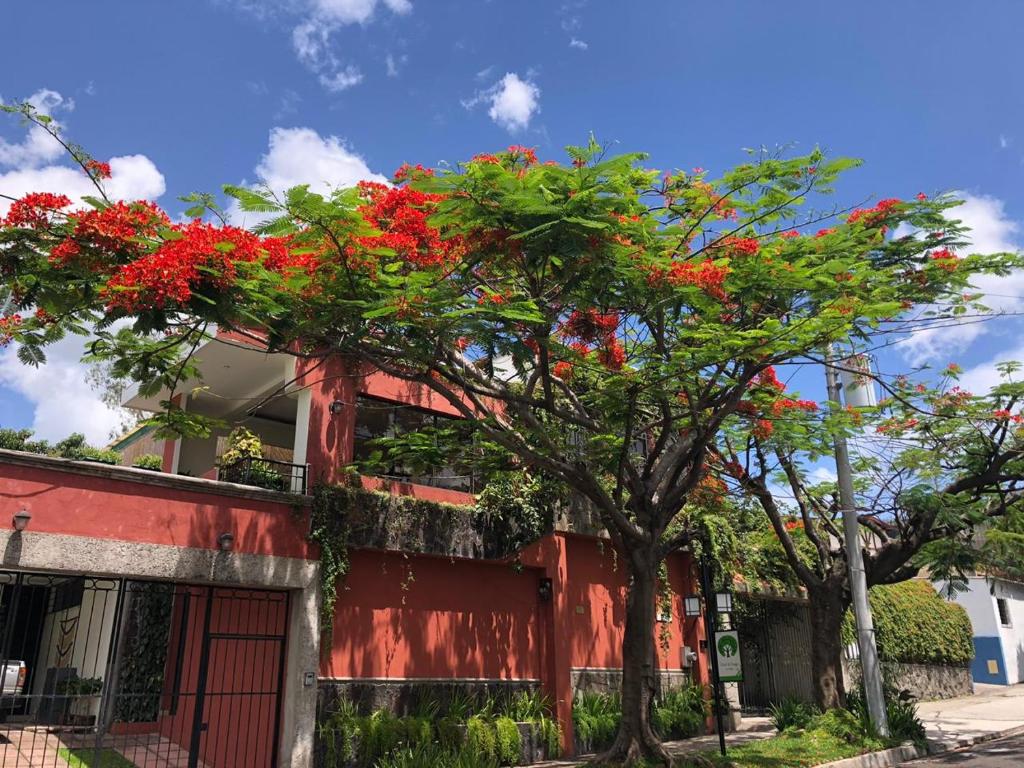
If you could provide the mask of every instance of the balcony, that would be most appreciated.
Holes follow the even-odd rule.
[[[269,459],[247,457],[218,468],[217,479],[226,482],[254,486],[270,490],[306,494],[307,490],[308,465],[291,463]]]

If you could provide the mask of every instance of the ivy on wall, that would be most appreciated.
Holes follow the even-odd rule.
[[[114,717],[117,722],[153,722],[158,720],[161,694],[163,689],[174,594],[172,585],[129,582],[127,586],[130,595],[124,648],[120,659],[119,682],[120,695],[116,696]]]
[[[966,666],[974,657],[972,626],[965,610],[959,605],[943,599],[927,581],[911,580],[902,583],[872,587],[869,592],[869,600],[873,615],[879,654],[881,661],[923,664]],[[848,611],[842,628],[845,642],[854,642],[855,636],[852,614]]]
[[[348,485],[318,485],[313,490],[310,538],[320,546],[321,625],[325,633],[331,632],[339,582],[349,572],[349,547],[359,547],[475,558],[500,558],[512,554],[550,530],[553,518],[546,504],[552,498],[544,484],[520,473],[520,478],[497,476],[480,495],[477,505],[459,505],[435,502],[361,488],[357,474]]]

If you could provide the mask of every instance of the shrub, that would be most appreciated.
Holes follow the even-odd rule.
[[[663,739],[675,739],[688,738],[700,732],[703,728],[709,705],[704,696],[704,688],[698,685],[688,685],[665,692],[655,703],[652,715],[654,728]]]
[[[884,681],[883,690],[891,739],[898,741],[912,741],[921,745],[925,739],[925,728],[917,713],[915,697],[907,690],[897,691],[891,683]],[[875,732],[867,709],[863,685],[861,683],[855,690],[847,694],[847,709],[860,720],[865,731],[874,735]]]
[[[781,701],[770,706],[769,711],[770,720],[775,728],[780,732],[790,728],[802,729],[807,727],[811,721],[818,713],[817,707],[796,697],[786,697]]]
[[[851,712],[845,709],[837,708],[812,717],[805,727],[810,730],[826,733],[836,739],[852,744],[860,742],[868,735],[868,731],[861,720]]]
[[[587,693],[578,694],[573,704],[573,719],[576,738],[584,751],[595,751],[610,745],[617,732],[621,716],[621,703],[618,694]]]
[[[895,584],[872,587],[868,593],[874,621],[879,654],[881,661],[966,666],[973,658],[973,631],[967,613],[960,605],[944,600],[927,581],[913,580]],[[855,637],[852,615],[848,612],[844,620],[843,632],[844,640],[852,643]]]
[[[518,726],[510,717],[502,716],[496,719],[494,723],[496,738],[496,757],[502,765],[514,765],[518,763],[521,755],[521,738]]]
[[[155,454],[142,454],[133,461],[132,466],[138,468],[157,471],[161,471],[163,466],[163,458]]]
[[[466,721],[466,733],[464,745],[464,751],[474,758],[481,760],[494,761],[497,756],[497,735],[494,725],[481,715],[474,715]]]

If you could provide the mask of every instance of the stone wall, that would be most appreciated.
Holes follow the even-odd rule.
[[[882,662],[884,678],[899,690],[907,690],[919,700],[937,700],[969,695],[973,694],[973,685],[969,667]],[[861,674],[859,660],[843,660],[844,682],[848,691],[859,683]]]
[[[320,679],[318,686],[318,720],[321,721],[337,708],[338,700],[346,700],[356,705],[360,712],[367,714],[377,710],[387,710],[398,716],[415,714],[424,705],[435,705],[441,717],[446,713],[453,698],[473,697],[481,702],[487,698],[504,698],[521,691],[530,691],[538,688],[540,683],[533,681],[512,681],[449,679],[398,680],[376,679],[344,680]]]
[[[573,668],[571,672],[571,685],[573,697],[582,692],[589,692],[606,694],[619,692],[621,688],[622,669],[590,668]],[[664,690],[679,688],[692,682],[691,671],[679,669],[676,670],[660,670],[661,684]]]

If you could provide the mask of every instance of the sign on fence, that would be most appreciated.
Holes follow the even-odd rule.
[[[722,682],[739,682],[743,680],[738,633],[735,629],[715,632],[715,652],[717,657],[719,672],[719,677]]]

